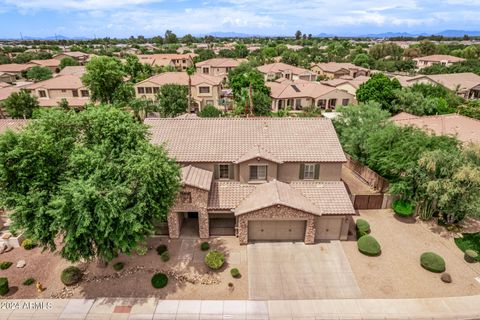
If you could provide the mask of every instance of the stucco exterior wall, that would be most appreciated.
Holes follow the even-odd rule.
[[[319,179],[323,181],[337,181],[341,180],[341,177],[342,163],[321,163],[320,166],[320,177]]]
[[[254,211],[238,216],[237,218],[238,236],[240,244],[248,244],[248,222],[254,220],[306,220],[306,227],[305,238],[304,240],[306,244],[312,244],[315,240],[315,215],[284,206],[274,206]]]
[[[248,183],[250,176],[250,165],[267,165],[267,181],[272,181],[273,179],[277,179],[277,170],[278,166],[276,163],[263,159],[253,159],[248,161],[241,163],[237,165],[238,169],[238,178],[241,183]]]

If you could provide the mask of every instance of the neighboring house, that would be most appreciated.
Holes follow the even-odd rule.
[[[416,68],[419,70],[436,64],[440,64],[448,67],[454,63],[459,62],[465,61],[465,59],[453,56],[447,55],[429,55],[431,56],[427,56],[415,58],[413,60],[416,64]]]
[[[280,62],[264,65],[257,67],[260,72],[265,75],[265,81],[272,81],[276,80],[280,78],[285,78],[289,80],[295,80],[316,81],[316,75],[311,71],[306,69],[293,66]]]
[[[351,79],[346,79],[340,78],[327,80],[325,81],[321,81],[321,83],[342,90],[346,91],[351,94],[355,96],[356,96],[356,92],[360,86],[360,85],[364,83],[370,79],[370,77],[366,76],[361,76]]]
[[[54,56],[53,58],[59,60],[60,62],[63,58],[68,57],[70,57],[76,60],[79,64],[83,65],[89,60],[90,56],[89,54],[81,52],[64,52]]]
[[[4,87],[0,87],[0,103],[8,98],[11,94],[15,92],[19,92],[21,88],[20,87],[12,86],[8,86]]]
[[[410,86],[417,83],[430,84],[436,84],[441,85],[454,92],[459,96],[465,99],[480,99],[480,76],[473,73],[454,73],[450,74],[424,75],[413,76],[415,77],[401,76],[395,77],[398,79],[402,86]]]
[[[293,81],[278,79],[280,80],[268,82],[266,84],[271,90],[270,96],[272,99],[272,105],[271,109],[275,112],[284,109],[289,108],[293,111],[300,111],[306,107],[315,107],[329,109],[334,109],[336,106],[352,104],[356,103],[355,95],[339,89],[316,82],[306,81]]]
[[[40,105],[45,107],[56,106],[62,99],[66,99],[71,107],[83,107],[86,103],[90,102],[89,97],[90,96],[88,88],[84,86],[79,76],[71,75],[65,75],[63,76],[59,76],[43,81],[38,82],[31,85],[26,86],[25,89],[29,90],[33,95],[37,97]]]
[[[138,55],[140,62],[154,66],[165,66],[170,65],[174,67],[179,71],[184,71],[188,68],[194,65],[193,60],[195,54],[190,53],[186,54],[156,54]]]
[[[31,68],[36,65],[32,64],[28,63],[29,64],[0,64],[0,73],[9,73],[14,75],[18,79],[22,78],[22,73],[26,72],[27,70]]]
[[[451,114],[427,116],[417,116],[404,112],[402,112],[390,118],[395,124],[402,126],[415,126],[427,132],[439,135],[456,136],[458,140],[465,144],[472,143],[480,144],[480,121],[472,118],[457,114]]]
[[[182,187],[175,203],[168,215],[168,233],[171,238],[180,238],[185,229],[194,227],[200,238],[221,235],[236,235],[241,245],[256,241],[302,241],[308,244],[318,241],[335,239],[346,240],[352,216],[355,212],[344,183],[340,180],[342,167],[346,159],[331,121],[323,118],[278,118],[154,119],[144,120],[150,129],[152,143],[165,146],[166,150],[181,166]]]
[[[206,105],[210,104],[220,109],[224,109],[221,105],[221,94],[223,78],[200,74],[195,74],[191,76],[193,110],[195,111],[199,111]],[[189,82],[189,78],[187,72],[166,72],[151,77],[134,85],[135,91],[137,97],[143,97],[148,99],[155,100],[160,87],[167,84],[175,84],[188,86]]]
[[[8,130],[16,131],[20,130],[28,124],[28,120],[20,119],[0,119],[0,134],[1,134]]]
[[[85,67],[83,66],[67,66],[58,73],[59,76],[68,75],[73,75],[81,77],[84,73],[85,75]]]
[[[237,67],[241,63],[246,60],[244,59],[220,58],[215,58],[200,62],[196,64],[197,73],[207,75],[221,77],[225,80],[227,78],[229,71]]]
[[[330,62],[328,63],[312,63],[311,67],[310,69],[318,75],[330,79],[334,79],[344,77],[350,77],[354,78],[362,76],[370,76],[370,70],[362,67],[360,67],[350,63],[342,63]]]
[[[29,62],[38,66],[45,67],[49,68],[52,72],[53,73],[58,73],[60,70],[60,60],[56,59],[48,59],[44,60],[32,60]]]
[[[5,83],[14,83],[16,80],[16,76],[14,73],[4,72],[0,72],[0,84]]]

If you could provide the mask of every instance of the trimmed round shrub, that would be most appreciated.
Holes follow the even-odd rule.
[[[168,262],[170,260],[170,256],[169,251],[166,251],[162,253],[161,256],[160,255],[162,261],[164,262]]]
[[[370,231],[370,227],[369,222],[363,219],[359,219],[356,221],[357,239],[358,239],[363,236],[369,234],[371,230]]]
[[[464,257],[466,262],[467,261],[469,263],[473,263],[477,261],[478,259],[478,253],[475,251],[470,249],[466,249]]]
[[[420,260],[421,266],[427,270],[433,272],[440,273],[444,272],[446,268],[445,266],[445,262],[443,258],[437,254],[432,252],[426,252],[421,255]]]
[[[161,255],[168,250],[167,246],[163,244],[159,244],[161,245],[157,246],[156,250],[158,255]]]
[[[216,251],[210,251],[205,257],[205,262],[208,267],[214,270],[218,270],[219,269],[223,266],[225,262],[225,258],[223,253]]]
[[[235,278],[239,278],[241,275],[240,271],[236,268],[232,268],[230,271],[232,277]]]
[[[34,282],[35,284],[35,279],[33,278],[27,278],[23,283],[23,285],[28,286],[33,284]]]
[[[22,243],[22,247],[26,250],[30,250],[36,247],[36,243],[31,239],[25,239]]]
[[[119,271],[123,269],[124,267],[124,263],[122,262],[118,262],[114,264],[112,265],[114,266],[112,266],[115,271]]]
[[[5,295],[9,292],[9,288],[8,279],[6,277],[2,277],[1,279],[0,277],[0,295]]]
[[[154,274],[151,280],[151,283],[154,288],[159,289],[165,287],[168,283],[168,278],[165,274],[161,273],[157,273],[155,274]]]
[[[5,261],[0,263],[0,268],[1,270],[5,270],[9,268],[10,268],[10,267],[13,263],[9,261]]]
[[[392,207],[394,211],[398,216],[405,217],[409,217],[413,216],[414,212],[414,208],[412,204],[410,202],[402,200],[397,200],[393,202]]]
[[[358,250],[362,253],[369,256],[376,256],[380,255],[381,251],[381,247],[377,240],[372,236],[368,235],[364,235],[358,239],[357,244]]]
[[[61,274],[61,279],[62,283],[68,286],[74,285],[80,281],[82,277],[82,272],[79,268],[72,266],[70,266],[63,270]]]
[[[210,246],[208,242],[202,242],[200,246],[200,248],[202,251],[206,251],[210,249]]]

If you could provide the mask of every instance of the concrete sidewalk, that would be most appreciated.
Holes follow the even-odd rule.
[[[252,301],[238,300],[158,300],[154,298],[134,299],[120,298],[78,299],[54,300],[0,300],[0,319],[16,320],[25,319],[93,319],[97,320],[112,319],[134,320],[173,319],[206,319],[210,320],[221,319],[253,319],[257,320],[264,319],[364,319],[480,319],[480,296],[418,299],[369,299],[293,300]]]

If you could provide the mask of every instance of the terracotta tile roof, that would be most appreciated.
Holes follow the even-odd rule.
[[[181,59],[191,59],[196,56],[196,54],[188,53],[186,54],[144,54],[138,55],[138,56],[140,60],[145,59]]]
[[[0,89],[2,88],[11,87],[11,85],[7,83],[3,82],[0,82]],[[3,73],[0,73],[0,77],[2,74]]]
[[[208,66],[216,68],[227,68],[225,67],[233,68],[238,66],[242,61],[243,60],[228,58],[212,58],[214,59],[209,59],[198,63],[197,62],[196,67]]]
[[[183,184],[209,191],[211,188],[212,180],[213,176],[213,172],[205,170],[190,165],[182,168],[181,167],[182,182]]]
[[[401,112],[395,115],[390,118],[391,121],[396,121],[410,119],[415,119],[419,117],[412,114],[405,112]]]
[[[290,187],[298,191],[305,197],[311,201],[315,206],[319,208],[322,215],[352,215],[356,214],[350,198],[343,182],[339,181],[295,181],[290,184]]]
[[[82,76],[85,72],[85,67],[83,66],[66,66],[65,68],[60,71],[58,75],[62,76],[65,75],[73,75]]]
[[[429,75],[427,77],[435,82],[440,84],[445,87],[453,91],[457,90],[461,92],[462,91],[469,90],[477,86],[480,86],[480,76],[473,73],[455,73],[451,74],[447,74]]]
[[[36,65],[33,64],[0,64],[0,72],[12,72],[16,73],[21,72],[27,70],[32,67]]]
[[[458,140],[464,143],[480,143],[480,120],[478,120],[457,114],[448,114],[444,115],[441,115],[393,119],[394,123],[399,125],[406,126],[410,125],[438,135],[444,135],[457,136]]]
[[[136,84],[135,87],[140,86],[144,83],[152,83],[156,84],[160,86],[167,84],[171,84],[188,85],[188,74],[185,72],[165,72],[151,77],[147,79]],[[212,85],[220,85],[224,79],[221,77],[217,77],[201,74],[195,74],[191,76],[191,81],[193,86],[205,83]]]
[[[274,180],[273,181],[266,183],[257,186],[255,190],[242,201],[240,203],[234,210],[236,216],[261,209],[267,208],[273,206],[280,205],[317,215],[321,214],[320,209],[298,191],[292,188],[289,184]]]
[[[300,97],[318,98],[328,93],[339,90],[337,88],[319,83],[320,82],[302,81],[286,81],[284,80],[280,82],[275,81],[271,82],[266,82],[266,84],[271,90],[270,97],[277,99],[302,98]]]
[[[19,87],[10,86],[8,87],[0,88],[0,101],[7,99],[11,94],[15,92],[19,92],[21,88]]]
[[[14,131],[18,130],[22,128],[28,124],[28,120],[18,119],[0,119],[0,134],[3,133],[9,129]]]
[[[66,75],[62,76],[59,76],[46,80],[35,83],[26,87],[27,89],[31,90],[39,88],[52,89],[79,89],[85,87],[82,82],[80,76],[76,75]]]
[[[208,205],[208,209],[213,210],[230,210],[237,207],[239,203],[255,190],[256,185],[245,184],[235,181],[215,181],[212,183],[212,187],[209,194]]]
[[[59,67],[60,65],[60,60],[56,59],[47,59],[43,60],[32,60],[29,62],[40,66],[49,67]]]
[[[313,63],[312,66],[317,66],[324,71],[334,73],[343,70],[345,70],[349,72],[351,70],[368,70],[368,69],[361,67],[355,65],[351,63],[345,63],[330,62],[326,63]]]
[[[236,163],[241,163],[252,159],[259,158],[260,158],[271,161],[275,163],[282,163],[284,162],[277,158],[268,151],[259,145],[255,145],[244,154],[238,158],[235,162]]]
[[[71,57],[78,58],[86,56],[90,56],[88,55],[90,54],[81,52],[76,51],[72,52],[63,52],[55,56],[61,55],[63,55],[61,54],[66,55]]]
[[[429,55],[431,56],[427,56],[419,57],[412,60],[415,60],[433,62],[440,62],[447,61],[453,63],[458,62],[465,61],[465,59],[453,56],[447,55]]]
[[[353,87],[357,89],[361,86],[360,85],[364,83],[370,79],[370,77],[366,76],[361,76],[351,79],[346,79],[340,78],[332,79],[324,81],[321,81],[321,83],[332,87],[337,87],[344,84],[349,84],[353,86]]]
[[[256,68],[261,72],[265,74],[270,73],[279,73],[283,72],[288,71],[293,74],[298,75],[310,74],[314,74],[314,72],[310,71],[310,70],[290,65],[280,62],[276,62],[278,63],[274,63],[265,65],[263,65]]]
[[[38,98],[39,106],[44,107],[53,107],[58,106],[62,99],[66,99],[70,107],[82,107],[86,104],[91,102],[89,98],[75,97],[57,97],[53,98]]]
[[[151,140],[154,144],[165,144],[170,154],[180,162],[234,162],[246,153],[250,151],[253,146],[258,145],[266,150],[277,159],[284,162],[345,162],[346,159],[333,126],[331,120],[323,118],[232,118],[164,119],[146,118],[145,123],[150,126]]]

